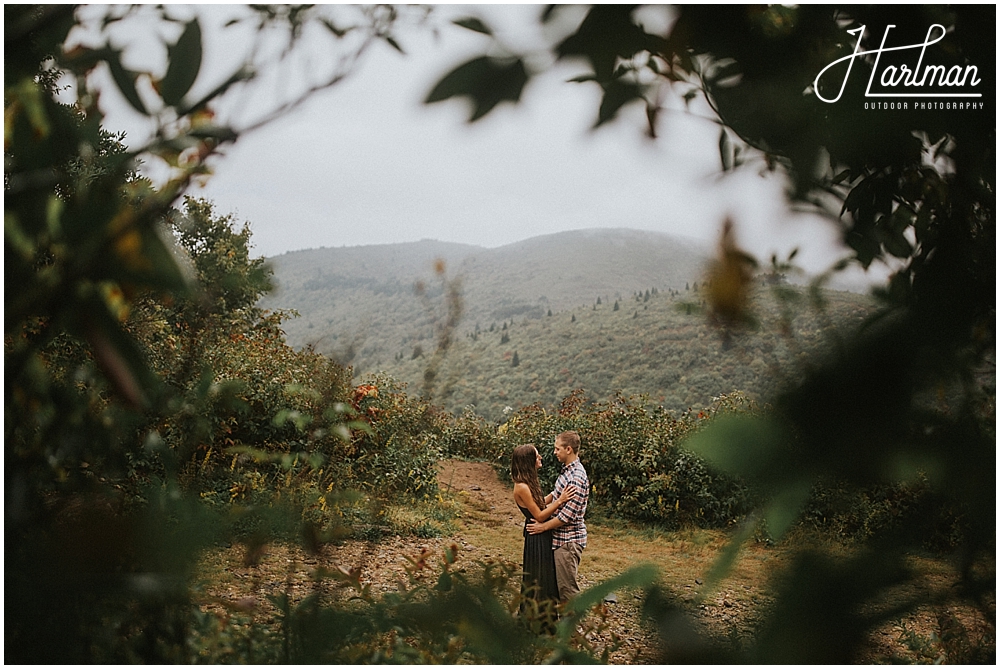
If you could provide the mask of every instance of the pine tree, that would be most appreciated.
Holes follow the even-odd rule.
[[[516,367],[519,366],[520,362],[519,357],[517,351],[515,351],[513,355],[512,361],[511,363],[512,367]]]
[[[502,335],[500,342],[501,345],[505,344],[509,342],[509,336],[505,331]]]
[[[575,323],[576,321],[575,314],[573,314],[571,318],[571,323]]]
[[[620,309],[618,301],[616,300],[613,306],[613,311],[617,311]]]

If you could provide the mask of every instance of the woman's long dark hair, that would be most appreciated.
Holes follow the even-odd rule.
[[[536,470],[537,450],[533,444],[523,444],[514,449],[511,461],[511,477],[514,482],[525,483],[529,487],[532,497],[541,510],[545,507],[544,499]]]

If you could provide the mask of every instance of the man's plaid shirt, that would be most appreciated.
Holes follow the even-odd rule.
[[[554,515],[565,524],[553,530],[552,539],[552,545],[553,549],[567,543],[577,543],[586,548],[587,536],[586,526],[584,521],[589,495],[589,480],[585,469],[579,459],[564,466],[555,483],[553,494],[553,498],[557,498],[570,483],[574,484],[577,489],[576,496],[564,504]]]

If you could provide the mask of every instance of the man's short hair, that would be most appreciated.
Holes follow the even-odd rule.
[[[557,435],[556,442],[561,443],[569,447],[574,453],[578,453],[580,448],[580,435],[575,431],[567,431]]]

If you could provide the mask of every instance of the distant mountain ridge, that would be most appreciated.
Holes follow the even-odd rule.
[[[442,321],[445,308],[440,276],[435,273],[436,261],[443,261],[446,278],[460,280],[464,311],[458,333],[500,324],[510,319],[540,318],[548,313],[592,305],[598,298],[615,301],[652,288],[683,290],[687,284],[700,280],[708,253],[708,245],[691,239],[647,231],[601,228],[548,234],[493,249],[478,246],[428,240],[410,243],[315,249],[291,252],[268,259],[275,272],[276,291],[260,302],[265,309],[296,309],[302,316],[284,323],[288,342],[295,347],[311,346],[354,366],[357,375],[389,368],[398,357],[412,355],[416,346],[433,347],[436,326]],[[415,284],[426,286],[422,296],[416,295]]]

